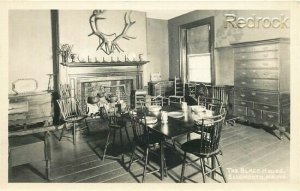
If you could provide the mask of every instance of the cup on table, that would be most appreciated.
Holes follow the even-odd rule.
[[[181,105],[181,107],[183,111],[187,111],[188,107],[187,102],[182,102]]]
[[[166,111],[162,111],[161,114],[161,119],[162,123],[165,123],[163,124],[168,123],[168,113]]]

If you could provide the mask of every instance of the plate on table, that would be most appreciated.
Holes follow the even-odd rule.
[[[178,111],[174,111],[172,112],[168,112],[168,116],[174,118],[182,118],[183,116],[183,112]]]
[[[158,111],[162,109],[162,107],[157,105],[152,105],[147,107],[149,111]]]
[[[154,124],[158,122],[156,121],[158,121],[156,117],[152,116],[146,116],[146,120],[147,124]]]
[[[205,119],[201,118],[203,119],[194,119],[195,124],[198,125],[207,125],[205,126],[213,125],[214,121],[213,119]]]
[[[197,105],[195,106],[190,106],[192,111],[196,113],[196,114],[206,111],[206,110],[205,106]]]

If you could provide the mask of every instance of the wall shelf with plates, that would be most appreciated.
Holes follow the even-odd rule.
[[[141,66],[149,62],[150,61],[127,61],[125,62],[75,62],[65,63],[61,63],[61,65],[69,67],[104,67],[121,66]]]

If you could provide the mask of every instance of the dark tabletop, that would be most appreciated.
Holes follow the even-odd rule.
[[[156,124],[152,124],[148,125],[150,128],[150,129],[163,135],[168,138],[175,138],[179,136],[184,135],[190,132],[191,132],[192,127],[194,126],[194,122],[193,121],[189,119],[187,115],[186,115],[181,118],[174,118],[169,116],[168,118],[168,122],[164,124],[160,119],[160,116],[158,116],[158,121]],[[168,106],[164,106],[162,109],[162,111],[166,111],[170,112],[173,111],[183,111],[179,108]]]

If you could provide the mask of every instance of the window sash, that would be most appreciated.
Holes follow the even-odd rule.
[[[209,53],[206,53],[202,54],[191,54],[187,55],[188,71],[188,81],[202,82],[205,83],[211,83],[212,78],[211,73],[211,54]]]

